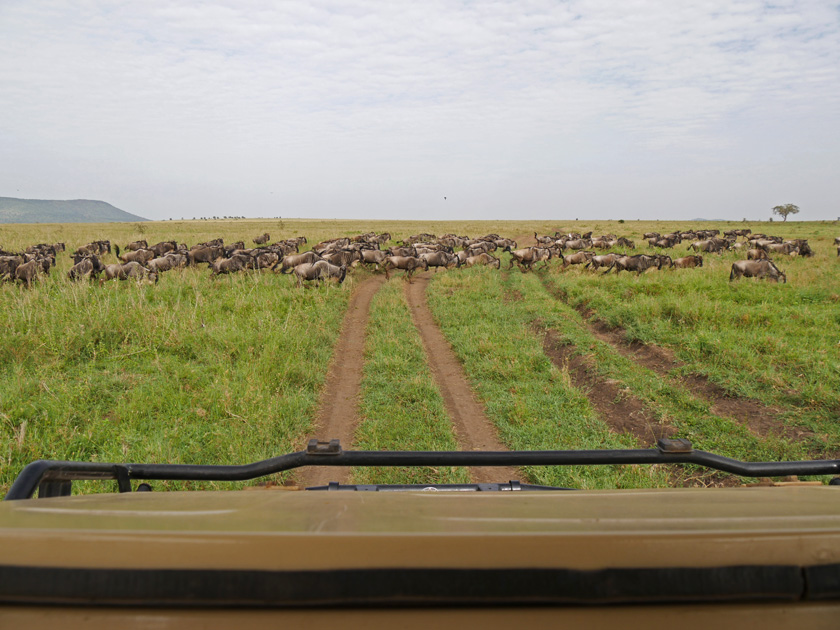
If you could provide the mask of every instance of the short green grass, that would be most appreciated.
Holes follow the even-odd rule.
[[[557,369],[543,352],[541,342],[532,332],[530,313],[515,300],[506,300],[502,274],[489,268],[473,268],[459,273],[439,274],[429,286],[430,305],[445,335],[463,364],[470,381],[484,403],[491,421],[496,425],[501,439],[511,450],[541,450],[638,448],[633,436],[615,434],[596,416],[585,395],[572,386],[567,374]],[[646,487],[667,485],[666,473],[657,467],[604,466],[600,467],[562,467],[530,468],[527,473],[536,483],[582,488]]]
[[[430,371],[419,334],[413,323],[405,297],[402,278],[397,277],[384,285],[373,299],[368,327],[362,388],[361,423],[357,430],[354,447],[361,450],[458,450],[451,423],[441,395]],[[466,469],[439,468],[358,468],[355,473],[356,483],[418,484],[423,483],[468,483],[470,479]]]

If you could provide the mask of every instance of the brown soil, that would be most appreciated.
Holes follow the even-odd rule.
[[[586,393],[589,400],[600,417],[616,432],[633,434],[644,446],[653,447],[659,438],[672,436],[676,434],[674,427],[659,422],[651,411],[637,398],[633,396],[616,381],[601,377],[586,358],[574,353],[571,346],[562,344],[555,332],[538,326],[538,331],[544,334],[543,345],[545,353],[558,368],[568,372],[574,386]]]
[[[420,335],[428,358],[428,362],[444,399],[447,410],[453,421],[457,441],[461,450],[476,450],[499,451],[508,450],[497,437],[496,429],[487,417],[482,406],[475,397],[460,363],[435,322],[426,300],[426,291],[429,280],[428,272],[414,276],[414,282],[405,284],[406,295],[413,319]],[[475,483],[500,482],[522,478],[522,472],[510,467],[477,467],[470,470]]]
[[[810,430],[785,425],[779,410],[750,398],[734,396],[702,375],[692,374],[681,376],[673,373],[684,366],[675,356],[673,352],[668,349],[635,341],[627,341],[624,330],[617,328],[611,328],[602,322],[592,321],[592,311],[578,307],[591,332],[600,340],[612,346],[622,355],[660,375],[675,380],[694,394],[710,403],[712,413],[718,416],[733,418],[746,426],[757,436],[777,435],[796,441],[814,435]],[[555,292],[551,292],[559,299],[566,301],[566,296]]]
[[[676,369],[683,367],[670,350],[636,341],[628,342],[622,329],[611,329],[602,322],[589,323],[590,329],[597,338],[613,346],[618,352],[645,367],[663,376],[676,379],[691,392],[710,403],[712,413],[718,416],[733,418],[746,426],[757,436],[779,435],[795,441],[813,435],[811,431],[785,425],[779,410],[765,405],[753,399],[729,395],[727,391],[704,376],[697,374],[678,376],[673,373]]]
[[[321,440],[339,439],[344,450],[351,447],[355,429],[359,421],[358,406],[362,374],[366,327],[372,298],[385,281],[383,276],[374,276],[361,283],[352,296],[342,326],[340,337],[336,346],[318,409],[313,433],[307,437],[307,442],[314,437]],[[297,476],[297,484],[303,487],[325,485],[330,481],[348,483],[350,467],[312,467],[301,469]]]

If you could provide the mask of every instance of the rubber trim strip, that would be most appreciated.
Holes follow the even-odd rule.
[[[757,601],[794,601],[806,599],[840,599],[840,564],[807,567],[781,565],[702,568],[612,568],[590,571],[563,569],[461,569],[441,568],[320,570],[310,571],[205,570],[169,569],[109,569],[0,566],[0,603],[106,606],[287,607],[348,606],[358,607],[472,605],[591,605],[600,604]]]

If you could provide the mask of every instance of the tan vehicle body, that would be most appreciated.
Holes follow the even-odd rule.
[[[575,627],[652,628],[669,621],[681,628],[836,628],[840,622],[840,600],[836,591],[825,600],[780,594],[768,599],[724,596],[704,603],[684,595],[664,601],[657,594],[631,602],[622,594],[578,592],[568,600],[547,601],[539,592],[553,585],[536,583],[533,600],[505,601],[506,592],[529,592],[520,581],[555,570],[572,590],[599,572],[615,571],[643,584],[633,571],[696,570],[787,567],[797,576],[806,569],[840,564],[840,487],[804,485],[754,488],[513,492],[383,492],[262,490],[221,492],[162,492],[77,496],[0,503],[0,581],[2,588],[0,628],[141,628],[350,627],[448,628]],[[216,584],[231,582],[234,590],[203,601],[190,599],[192,575]],[[487,572],[495,575],[500,601],[470,595],[473,580]],[[454,584],[462,599],[446,601],[424,593],[438,577]],[[384,586],[381,599],[359,600],[352,594],[371,580]],[[247,585],[276,583],[288,586],[254,594]],[[415,589],[412,576],[420,570],[426,583]],[[25,586],[27,579],[40,586],[34,594]],[[162,590],[155,576],[174,587]]]

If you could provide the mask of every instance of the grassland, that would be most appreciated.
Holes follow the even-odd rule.
[[[710,255],[703,269],[602,276],[552,263],[547,270],[530,274],[474,269],[437,274],[429,289],[430,306],[506,444],[511,448],[599,448],[636,446],[634,437],[612,431],[565,372],[550,363],[534,323],[553,331],[603,377],[619,383],[698,447],[749,460],[835,455],[840,451],[840,266],[831,243],[840,226],[816,223],[747,224],[748,228],[810,240],[817,257],[782,261],[789,282],[783,285],[745,280],[730,284],[727,273],[736,254]],[[64,255],[55,273],[27,291],[11,284],[0,285],[3,325],[0,361],[0,495],[24,464],[37,458],[240,464],[300,448],[309,429],[350,293],[361,274],[350,274],[344,285],[299,291],[289,277],[263,273],[212,279],[204,268],[165,273],[156,287],[131,283],[71,284],[65,277],[71,261]],[[97,238],[122,244],[140,238],[193,243],[221,236],[228,242],[270,232],[273,240],[305,234],[310,242],[369,231],[390,231],[396,240],[418,232],[482,235],[492,231],[509,237],[569,231],[611,232],[639,240],[643,231],[685,229],[689,224],[640,222],[403,222],[240,220],[120,224],[0,225],[0,247],[13,251],[34,243],[65,241],[69,250]],[[451,432],[397,283],[392,280],[375,299],[369,327],[358,448],[452,448]],[[776,410],[785,425],[803,430],[801,439],[755,433],[733,419],[719,415],[679,377],[699,373],[733,396],[747,397]],[[656,468],[528,470],[532,481],[580,487],[661,486],[674,481],[673,474]],[[592,334],[595,321],[617,329],[625,338],[669,349],[684,366],[665,378],[634,362]],[[359,480],[387,479],[379,472],[366,471]],[[460,479],[460,471],[445,471],[444,480]],[[429,424],[411,424],[421,414]],[[400,471],[390,481],[407,481]],[[716,223],[707,227],[743,227]]]

